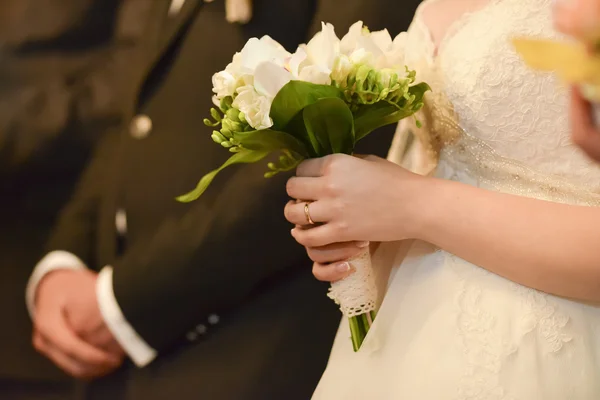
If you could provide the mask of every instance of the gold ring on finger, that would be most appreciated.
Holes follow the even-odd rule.
[[[304,211],[306,219],[309,225],[314,225],[315,223],[312,219],[310,214],[309,207],[310,203],[308,202],[306,202],[304,206]]]

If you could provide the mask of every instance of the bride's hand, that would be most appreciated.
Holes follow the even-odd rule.
[[[308,208],[310,219],[317,225],[309,229],[294,228],[291,233],[297,241],[306,247],[315,248],[337,243],[357,241],[390,241],[411,238],[418,223],[416,219],[419,207],[419,198],[423,194],[422,183],[426,178],[414,174],[386,160],[372,156],[360,158],[339,154],[305,161],[298,166],[297,175],[288,181],[287,192],[293,198],[303,201],[298,203],[290,202],[285,209],[286,219],[295,225],[307,225],[306,201],[310,202]]]
[[[323,281],[332,282],[343,279],[354,272],[348,260],[359,255],[367,249],[370,243],[368,242],[347,242],[343,243],[336,243],[321,247],[310,248],[306,248],[309,257],[314,262],[312,272],[317,279]]]

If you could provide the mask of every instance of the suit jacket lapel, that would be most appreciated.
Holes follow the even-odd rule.
[[[150,71],[160,59],[174,41],[182,34],[192,21],[194,16],[203,4],[203,0],[185,0],[184,4],[177,14],[173,16],[168,16],[168,12],[170,1],[169,2],[164,14],[166,22],[155,52],[150,60]]]

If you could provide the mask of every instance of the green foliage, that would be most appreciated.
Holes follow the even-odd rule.
[[[231,165],[245,163],[252,163],[257,162],[265,158],[270,152],[268,151],[255,151],[243,149],[233,155],[224,163],[218,168],[205,175],[199,182],[194,190],[176,198],[177,201],[185,203],[193,201],[199,198],[204,192],[219,172]]]
[[[323,156],[330,154],[339,153],[352,154],[355,145],[354,130],[354,121],[352,113],[346,103],[342,100],[338,98],[323,98],[304,108],[303,113],[303,121],[311,143],[316,154]]]
[[[356,143],[377,128],[394,123],[411,116],[423,106],[423,97],[430,88],[424,83],[411,86],[415,78],[414,71],[407,70],[406,76],[402,77],[388,71],[376,71],[370,68],[359,68],[348,81],[344,88],[339,88],[334,85],[320,85],[299,81],[291,81],[282,88],[271,105],[270,116],[274,123],[272,129],[254,130],[247,122],[243,113],[232,106],[233,98],[223,98],[218,109],[210,109],[212,120],[206,118],[203,123],[214,128],[211,136],[214,141],[234,154],[220,167],[205,175],[194,190],[176,199],[181,202],[190,202],[201,196],[219,172],[230,165],[259,162],[273,152],[281,152],[277,162],[270,162],[265,177],[271,177],[279,172],[293,169],[304,159],[336,153],[352,154]]]
[[[414,115],[423,105],[423,99],[426,92],[430,90],[429,86],[425,82],[409,87],[407,94],[396,103],[389,101],[381,101],[374,104],[359,106],[354,113],[356,143],[376,129],[387,125],[396,123],[403,119]],[[421,124],[417,120],[417,125]]]
[[[279,92],[274,99],[271,108],[270,115],[273,120],[275,129],[284,130],[296,116],[300,114],[305,107],[316,102],[318,100],[324,98],[338,98],[343,99],[343,95],[341,91],[334,86],[326,85],[320,85],[302,81],[289,81]]]

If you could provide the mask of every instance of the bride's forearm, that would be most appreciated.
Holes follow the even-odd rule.
[[[571,206],[488,191],[455,182],[431,179],[425,185],[423,209],[415,236],[484,268],[521,284],[557,295],[585,300],[600,301],[600,208]]]

